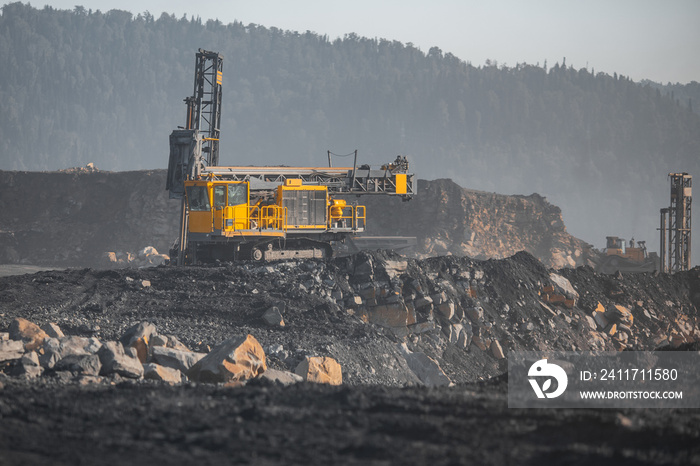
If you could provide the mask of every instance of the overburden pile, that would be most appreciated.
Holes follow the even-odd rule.
[[[700,269],[669,275],[603,276],[586,267],[553,271],[525,252],[506,259],[481,261],[451,256],[417,260],[380,251],[333,259],[267,263],[246,262],[182,268],[165,266],[137,269],[74,269],[0,278],[0,456],[6,464],[228,464],[590,464],[697,464],[700,433],[697,410],[523,410],[507,408],[506,358],[510,351],[526,349],[551,350],[698,349],[697,308],[700,303]]]
[[[134,356],[143,364],[160,362],[169,340],[196,360],[229,339],[251,336],[260,344],[268,368],[291,373],[310,358],[331,358],[340,364],[343,384],[422,385],[434,386],[473,382],[505,373],[507,352],[518,350],[648,350],[667,345],[675,348],[698,341],[697,308],[700,302],[700,268],[681,274],[596,275],[589,267],[556,271],[546,268],[530,254],[522,252],[507,259],[480,261],[452,256],[415,260],[384,251],[364,252],[326,262],[314,260],[267,263],[240,262],[200,267],[167,267],[107,270],[73,269],[2,278],[0,282],[0,329],[10,329],[16,319],[24,319],[45,329],[54,323],[67,338],[80,336],[85,354],[91,337],[94,354],[109,342],[121,342],[128,354],[133,328],[146,326],[140,337],[145,341]],[[60,364],[61,335],[46,336],[3,362],[5,374],[17,372],[20,357],[33,350],[42,369],[35,373],[54,378],[62,366],[79,380],[82,372]],[[188,368],[176,367],[185,382]],[[50,364],[44,364],[48,354],[57,353]],[[3,339],[11,340],[9,330]]]

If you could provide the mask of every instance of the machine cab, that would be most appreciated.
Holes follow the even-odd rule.
[[[245,182],[228,182],[195,180],[185,182],[185,190],[187,203],[189,211],[189,232],[194,233],[211,233],[215,231],[222,232],[228,230],[242,230],[250,228],[249,207],[249,184]]]
[[[606,247],[607,251],[607,255],[626,255],[626,244],[625,239],[613,236],[606,237],[607,243]]]
[[[185,189],[187,204],[189,212],[189,233],[229,237],[244,235],[261,235],[263,231],[268,234],[275,233],[280,233],[286,229],[286,210],[278,205],[263,205],[259,202],[251,206],[250,197],[250,184],[245,181],[230,181],[196,180],[185,182]]]

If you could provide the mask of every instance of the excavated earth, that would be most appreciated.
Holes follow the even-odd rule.
[[[0,171],[0,264],[18,264],[55,267],[103,267],[102,257],[108,252],[129,257],[149,245],[166,254],[178,234],[180,203],[167,197],[165,170],[122,172],[102,172],[91,167],[70,169],[60,172],[22,172]],[[549,267],[559,268],[593,264],[596,256],[589,245],[566,232],[560,209],[539,195],[509,196],[464,189],[450,180],[417,181],[417,195],[409,202],[385,196],[350,197],[349,201],[367,205],[367,235],[416,237],[417,245],[411,252],[416,258],[450,254],[483,259],[508,257],[522,250],[529,252]]]
[[[133,326],[146,321],[195,352],[204,353],[230,337],[252,335],[264,348],[268,368],[291,372],[308,356],[333,357],[342,367],[342,386],[302,382],[284,385],[262,377],[237,386],[191,382],[169,383],[117,375],[87,376],[69,365],[33,366],[33,375],[22,375],[25,362],[0,355],[0,465],[11,464],[594,464],[700,464],[700,415],[697,410],[589,409],[520,410],[507,408],[507,355],[516,350],[698,350],[697,310],[700,305],[700,269],[673,275],[598,275],[590,267],[596,257],[590,246],[566,233],[560,210],[538,195],[506,196],[463,189],[449,180],[419,181],[416,199],[362,198],[368,213],[368,234],[382,236],[416,236],[417,244],[409,258],[385,251],[364,252],[327,261],[215,264],[207,266],[134,268],[158,256],[137,257],[147,245],[166,253],[177,233],[179,201],[168,200],[163,170],[113,173],[88,168],[52,173],[0,172],[0,346],[7,347],[11,327],[20,317],[43,327],[55,322],[69,340],[81,338],[94,346],[120,339]],[[133,267],[116,268],[104,258],[116,258]],[[263,318],[273,309],[284,323]],[[48,355],[48,338],[37,352]]]
[[[665,409],[508,409],[507,353],[518,350],[649,350],[662,346],[674,350],[698,350],[697,310],[700,306],[700,268],[673,275],[599,275],[587,266],[553,271],[525,251],[505,259],[484,261],[448,256],[417,260],[378,250],[325,261],[312,260],[264,264],[243,262],[184,268],[86,269],[54,270],[0,278],[0,333],[20,317],[40,325],[55,322],[66,335],[93,337],[102,342],[119,339],[130,326],[147,320],[162,334],[174,335],[190,349],[203,352],[231,336],[251,334],[263,345],[269,367],[291,372],[305,356],[331,356],[342,365],[343,385],[333,386],[305,382],[285,385],[254,378],[242,387],[187,382],[172,384],[116,376],[94,377],[48,369],[35,378],[14,375],[14,362],[0,364],[0,464],[436,464],[700,464],[700,414],[697,410]],[[284,318],[284,326],[265,321],[262,314],[275,306]],[[410,364],[418,354],[430,358],[427,371]],[[600,304],[606,311],[605,328],[591,317]]]

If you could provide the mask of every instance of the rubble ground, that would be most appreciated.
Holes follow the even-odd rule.
[[[165,267],[103,270],[85,269],[56,270],[0,278],[0,336],[18,355],[0,357],[0,456],[9,464],[25,462],[90,463],[98,458],[114,464],[151,461],[188,464],[194,461],[266,464],[426,464],[569,462],[631,464],[699,464],[699,415],[693,410],[513,410],[507,408],[506,356],[513,350],[606,350],[697,349],[700,338],[696,323],[700,297],[700,268],[677,274],[598,275],[588,267],[553,271],[524,251],[506,259],[481,261],[451,256],[414,260],[383,250],[324,261],[312,260],[271,263],[244,262],[185,268]],[[168,353],[196,355],[187,365],[215,352],[222,341],[244,341],[247,334],[264,349],[265,361],[257,361],[248,384],[199,383],[188,379],[195,373],[186,366],[169,382],[151,380],[143,374],[161,364]],[[297,381],[293,373],[313,359],[340,364],[342,386]],[[23,319],[41,327],[17,347],[10,337]],[[289,376],[284,385],[260,376],[261,371]],[[69,355],[61,348],[77,343],[82,348]],[[91,369],[84,361],[96,361],[103,369]]]
[[[198,383],[178,386],[150,383],[124,383],[113,386],[47,386],[21,380],[6,384],[0,396],[0,455],[3,464],[145,464],[431,464],[618,464],[698,464],[699,415],[696,410],[508,410],[504,381],[427,389],[422,387],[401,388],[372,385],[338,387],[306,383],[284,387],[269,383],[251,383],[238,389]]]

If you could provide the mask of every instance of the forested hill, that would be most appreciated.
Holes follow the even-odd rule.
[[[15,3],[3,6],[0,22],[0,170],[53,170],[94,162],[99,169],[120,170],[167,167],[168,133],[185,120],[184,96],[191,95],[195,52],[200,47],[225,55],[221,160],[225,164],[323,165],[327,150],[342,154],[358,149],[361,163],[379,164],[406,154],[420,178],[450,177],[465,187],[503,193],[540,193],[562,208],[570,232],[600,246],[606,234],[647,239],[654,250],[659,208],[668,205],[667,173],[681,170],[700,176],[700,117],[685,103],[649,83],[641,84],[607,70],[603,73],[563,63],[506,67],[492,63],[477,67],[468,64],[469,57],[457,57],[433,47],[427,52],[399,42],[348,35],[334,40],[310,32],[300,33],[253,25],[130,13],[114,10],[105,13],[80,7],[67,11]]]

